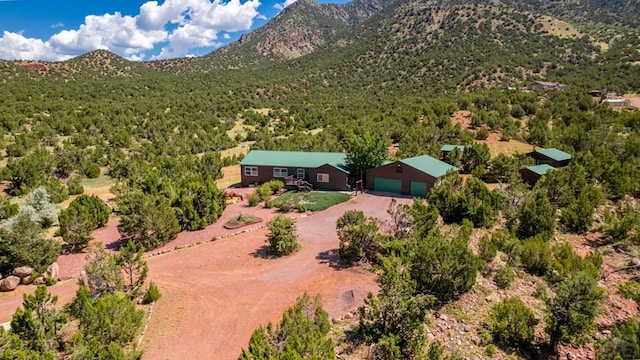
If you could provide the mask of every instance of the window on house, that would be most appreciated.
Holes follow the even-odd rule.
[[[317,173],[317,182],[320,183],[328,183],[329,181],[329,174],[323,173]]]
[[[273,168],[273,177],[276,178],[286,178],[288,175],[288,169],[286,168]]]
[[[244,169],[244,175],[247,176],[258,176],[258,167],[254,166],[245,166]]]
[[[296,174],[298,179],[304,179],[305,177],[305,169],[297,169],[297,174]]]

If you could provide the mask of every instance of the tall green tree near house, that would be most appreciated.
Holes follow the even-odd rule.
[[[346,156],[345,162],[351,173],[357,176],[357,179],[365,181],[364,176],[365,170],[382,165],[388,157],[387,143],[378,135],[367,132],[362,137],[354,137],[350,143],[349,151]]]

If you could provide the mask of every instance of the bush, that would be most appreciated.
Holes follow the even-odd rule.
[[[510,297],[495,305],[491,309],[488,316],[487,324],[492,334],[494,341],[499,345],[505,347],[514,347],[521,348],[529,346],[534,337],[534,329],[538,322],[531,310],[526,306],[520,298],[516,297]]]
[[[74,178],[70,180],[67,184],[69,195],[78,195],[84,193],[84,189],[83,185],[82,185],[79,177],[74,177]]]
[[[347,210],[342,216],[337,219],[336,226],[336,230],[340,241],[339,250],[339,255],[342,261],[346,263],[356,262],[363,258],[373,260],[377,251],[376,237],[378,232],[378,227],[375,219],[371,218],[367,219],[362,211],[356,210]]]
[[[480,140],[485,140],[487,139],[489,135],[489,131],[486,128],[482,127],[476,132],[475,139]]]
[[[96,164],[91,164],[86,167],[84,171],[84,175],[91,179],[93,179],[99,177],[101,172],[100,167]]]
[[[479,245],[479,258],[486,262],[491,262],[497,254],[497,247],[492,240],[488,235],[484,235],[480,240]]]
[[[268,187],[271,191],[272,196],[274,194],[284,187],[284,182],[280,180],[271,180],[262,185]]]
[[[278,209],[282,212],[287,213],[292,211],[294,207],[294,204],[290,201],[284,201],[280,202],[276,205]]]
[[[278,256],[287,255],[299,250],[300,246],[297,235],[294,220],[293,220],[282,215],[278,215],[268,222],[267,226],[269,230],[269,234],[267,235],[268,251],[270,254]]]
[[[544,275],[550,270],[553,265],[553,258],[551,249],[547,241],[544,240],[539,237],[531,238],[524,241],[521,247],[521,261],[529,273],[536,275]]]
[[[250,194],[249,194],[247,198],[248,200],[248,206],[253,207],[257,206],[260,202],[261,200],[259,195],[255,192]]]
[[[152,282],[151,281],[148,288],[143,297],[143,304],[148,304],[158,301],[161,296],[161,295],[157,286]]]
[[[485,355],[491,358],[495,356],[497,351],[496,350],[495,346],[492,344],[490,344],[485,348],[484,353]]]
[[[494,281],[499,288],[503,289],[507,289],[513,282],[515,278],[514,271],[509,265],[505,265],[496,273],[494,277]]]

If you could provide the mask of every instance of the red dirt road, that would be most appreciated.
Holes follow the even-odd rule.
[[[338,240],[335,231],[335,220],[348,209],[361,209],[369,216],[387,220],[386,210],[391,198],[363,194],[320,213],[296,219],[302,248],[299,252],[283,258],[265,258],[256,253],[265,245],[266,231],[262,229],[155,257],[149,259],[150,279],[159,286],[162,297],[155,305],[142,346],[145,359],[237,359],[242,347],[246,347],[252,331],[257,327],[270,321],[277,322],[285,309],[293,304],[296,298],[304,293],[321,294],[323,304],[331,317],[340,317],[357,308],[369,291],[376,291],[375,275],[360,267],[344,269],[336,268]],[[399,202],[409,202],[407,198]]]

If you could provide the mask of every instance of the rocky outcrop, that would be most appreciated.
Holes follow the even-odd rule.
[[[1,280],[0,283],[0,291],[5,292],[11,291],[15,290],[20,283],[21,282],[21,278],[17,276],[9,276],[6,278]]]
[[[58,280],[59,274],[59,265],[55,262],[48,267],[46,273],[47,273],[47,277],[54,278],[52,279]]]

